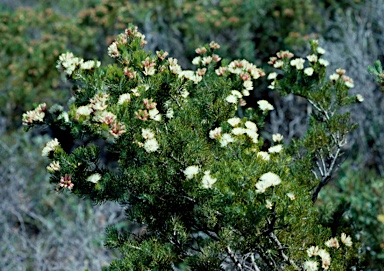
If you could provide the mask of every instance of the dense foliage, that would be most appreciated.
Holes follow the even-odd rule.
[[[120,248],[123,257],[110,265],[109,270],[170,270],[176,266],[194,270],[242,269],[257,270],[265,269],[314,270],[319,263],[323,269],[345,270],[356,265],[354,249],[349,227],[339,227],[332,232],[321,222],[319,210],[313,205],[321,189],[328,183],[348,133],[354,129],[348,113],[339,113],[341,108],[363,100],[360,96],[349,96],[348,91],[353,85],[353,80],[345,75],[345,70],[339,69],[328,80],[325,72],[328,61],[321,56],[326,52],[315,41],[311,41],[312,53],[306,57],[307,61],[287,51],[280,51],[268,63],[280,71],[269,74],[270,88],[279,90],[283,94],[292,93],[305,97],[313,107],[308,132],[302,140],[295,141],[292,147],[286,151],[280,134],[270,135],[274,143],[270,147],[258,133],[263,126],[265,117],[274,107],[265,100],[257,101],[258,108],[242,109],[253,87],[253,82],[266,75],[262,70],[245,60],[229,61],[220,57],[216,52],[221,46],[214,42],[196,49],[197,56],[192,61],[196,70],[182,70],[175,58],[168,57],[168,52],[157,51],[155,55],[142,49],[146,42],[145,37],[132,25],[108,47],[108,54],[118,61],[103,68],[98,61],[81,59],[70,53],[62,54],[57,66],[75,85],[68,112],[62,106],[54,105],[49,109],[45,103],[23,115],[23,123],[30,127],[43,124],[70,132],[73,137],[80,140],[77,147],[69,151],[64,150],[57,138],[47,143],[41,154],[52,159],[48,169],[51,173],[51,182],[56,184],[57,189],[68,189],[82,197],[88,197],[95,201],[117,201],[127,206],[127,218],[143,226],[143,232],[138,236],[121,233],[111,226],[107,231],[107,246]],[[100,151],[106,152],[107,161],[101,161]]]

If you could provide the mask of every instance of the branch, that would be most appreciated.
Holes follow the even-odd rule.
[[[229,246],[226,247],[227,252],[232,260],[235,264],[238,270],[243,271],[243,268],[237,257],[234,252],[233,252]]]

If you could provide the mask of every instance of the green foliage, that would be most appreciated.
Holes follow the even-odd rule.
[[[374,66],[369,66],[368,68],[368,72],[372,75],[376,77],[376,80],[382,88],[383,90],[384,84],[384,75],[382,65],[380,60],[376,60],[374,63]]]
[[[213,42],[197,49],[198,56],[193,59],[195,70],[182,70],[175,58],[167,58],[168,52],[157,51],[155,55],[142,49],[147,40],[132,25],[108,47],[108,54],[118,62],[101,68],[97,61],[85,61],[69,53],[61,55],[57,67],[76,84],[68,111],[56,105],[49,109],[43,104],[23,115],[23,122],[30,127],[43,124],[71,131],[74,138],[80,139],[79,146],[70,152],[65,151],[57,139],[48,142],[42,153],[53,160],[48,169],[51,173],[51,182],[56,184],[57,189],[69,189],[75,194],[100,202],[117,201],[128,206],[127,217],[145,228],[144,232],[138,236],[121,233],[112,227],[107,230],[107,245],[121,250],[123,259],[112,262],[108,270],[169,270],[178,265],[197,270],[216,270],[222,268],[281,269],[293,270],[304,267],[320,257],[323,266],[343,270],[353,266],[354,248],[344,235],[339,249],[324,250],[326,241],[343,233],[343,228],[335,235],[319,221],[320,213],[313,204],[323,186],[327,184],[334,170],[334,166],[347,135],[353,128],[349,115],[341,114],[339,110],[353,103],[357,99],[348,96],[351,80],[344,75],[328,83],[325,77],[326,60],[319,58],[323,51],[313,40],[313,54],[308,57],[310,67],[304,69],[304,59],[294,58],[289,51],[280,52],[270,62],[276,68],[282,68],[282,73],[269,75],[273,82],[270,86],[286,93],[290,91],[306,98],[316,111],[313,115],[309,131],[294,153],[286,152],[280,135],[276,135],[272,146],[265,150],[264,141],[257,133],[267,114],[274,107],[264,100],[259,100],[259,108],[244,110],[246,117],[235,117],[236,112],[243,112],[244,98],[250,95],[254,82],[265,75],[261,69],[245,60],[223,60],[215,53],[220,46]],[[109,162],[101,162],[100,149],[107,152]],[[297,160],[301,155],[308,156],[304,163]],[[309,193],[315,183],[316,191]],[[311,255],[307,249],[316,249]]]

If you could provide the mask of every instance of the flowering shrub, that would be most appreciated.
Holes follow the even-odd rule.
[[[266,100],[258,100],[258,108],[245,108],[246,98],[253,89],[254,82],[267,75],[264,71],[248,61],[223,59],[216,53],[221,46],[214,42],[196,49],[197,56],[192,60],[195,70],[183,70],[176,59],[168,56],[168,52],[160,51],[153,54],[142,49],[146,43],[145,36],[131,25],[108,47],[108,53],[117,63],[103,67],[96,61],[85,61],[68,52],[60,56],[57,66],[76,85],[66,111],[62,106],[55,105],[48,109],[45,104],[24,114],[23,121],[29,128],[42,124],[67,130],[77,139],[77,147],[67,152],[57,139],[48,142],[41,153],[53,160],[47,168],[57,189],[69,189],[75,194],[98,202],[117,201],[125,206],[128,219],[142,225],[143,231],[138,235],[118,231],[114,226],[107,229],[106,246],[120,248],[123,257],[111,263],[108,270],[169,270],[177,268],[195,270],[344,270],[357,265],[353,260],[358,245],[352,240],[353,232],[347,226],[334,231],[322,224],[321,215],[314,203],[323,187],[329,182],[349,132],[355,128],[347,113],[339,113],[340,109],[362,100],[347,94],[354,82],[340,69],[328,79],[325,74],[328,63],[323,57],[324,51],[315,40],[311,42],[312,52],[307,59],[296,57],[289,51],[280,51],[268,63],[278,70],[268,75],[271,89],[303,96],[314,107],[306,137],[285,146],[281,134],[270,135],[271,145],[260,134],[265,118],[274,107]],[[107,153],[108,161],[101,160],[100,151]]]

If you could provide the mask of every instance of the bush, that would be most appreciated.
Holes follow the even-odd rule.
[[[358,262],[354,261],[356,245],[351,240],[352,229],[345,227],[333,232],[320,220],[321,214],[313,204],[324,186],[329,182],[348,135],[355,127],[347,113],[342,113],[341,109],[362,99],[358,96],[349,96],[348,92],[354,83],[341,68],[328,80],[326,74],[327,61],[322,57],[324,51],[315,40],[311,42],[312,51],[306,61],[287,51],[281,51],[268,63],[280,71],[269,74],[270,86],[285,94],[291,93],[304,97],[313,108],[308,133],[290,146],[282,144],[282,136],[277,134],[272,136],[272,147],[258,134],[269,111],[274,107],[265,100],[258,101],[258,108],[242,109],[255,81],[264,76],[263,70],[244,60],[229,61],[217,55],[218,44],[213,42],[197,49],[198,56],[192,61],[197,70],[182,70],[175,58],[167,58],[168,52],[159,51],[154,55],[142,49],[146,42],[143,35],[131,26],[108,47],[108,54],[118,62],[101,68],[97,61],[85,61],[69,53],[61,54],[58,66],[63,73],[77,84],[67,111],[56,105],[48,109],[45,103],[23,115],[23,122],[30,127],[43,124],[68,130],[79,140],[79,146],[69,152],[64,150],[57,139],[48,142],[42,153],[53,160],[47,169],[51,172],[50,180],[59,189],[68,189],[79,196],[89,198],[97,202],[116,201],[126,205],[128,219],[143,226],[143,231],[137,236],[108,227],[106,246],[120,248],[122,259],[113,261],[107,270],[132,270],[189,268],[193,270],[242,269],[298,269],[313,270],[320,262],[324,269],[346,270],[352,267],[358,268]],[[101,160],[100,151],[106,152],[109,158],[107,162]]]

